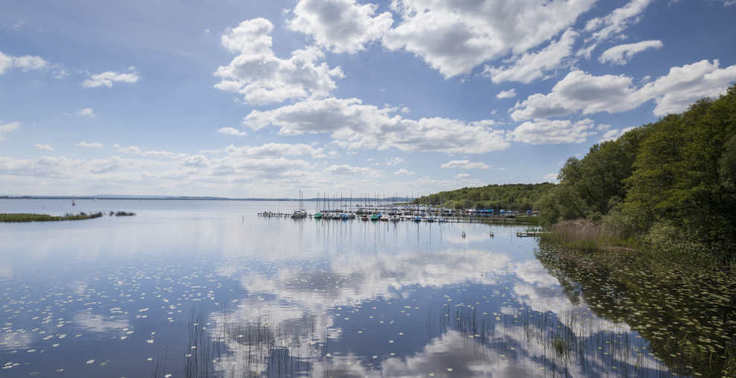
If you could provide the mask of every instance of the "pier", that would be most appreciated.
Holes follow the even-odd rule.
[[[536,224],[536,215],[524,215],[511,211],[501,211],[497,213],[487,211],[439,208],[427,206],[388,204],[383,205],[377,204],[369,206],[341,206],[308,212],[301,209],[291,213],[282,211],[259,211],[258,216],[266,218],[292,218],[296,220],[307,219],[313,219],[317,221],[350,221],[381,222],[450,223],[475,223],[498,224]],[[541,231],[529,231],[516,236],[523,237],[539,236]]]

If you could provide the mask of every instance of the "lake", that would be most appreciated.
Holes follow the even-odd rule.
[[[135,217],[112,217],[70,222],[0,224],[0,377],[55,376],[85,377],[324,376],[663,376],[672,375],[663,361],[651,352],[649,342],[624,323],[615,323],[595,314],[582,297],[578,283],[560,280],[537,259],[538,240],[515,237],[524,227],[475,224],[402,223],[299,220],[257,217],[262,210],[292,211],[297,202],[162,200],[78,200],[73,208],[70,200],[0,200],[0,212],[62,213],[123,210],[136,212]]]

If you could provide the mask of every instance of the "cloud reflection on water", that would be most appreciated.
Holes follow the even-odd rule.
[[[231,277],[241,275],[240,280],[249,297],[231,312],[211,314],[210,320],[218,325],[211,334],[225,344],[230,353],[216,361],[215,367],[226,375],[265,374],[272,369],[275,351],[292,366],[299,360],[303,369],[315,376],[325,373],[360,376],[418,376],[451,374],[462,376],[488,375],[493,376],[536,376],[552,370],[577,376],[603,373],[611,366],[633,369],[634,361],[656,371],[660,368],[656,361],[627,350],[610,356],[587,351],[585,363],[562,357],[550,344],[557,335],[545,327],[561,327],[585,347],[611,342],[605,335],[627,335],[631,330],[624,324],[615,324],[594,315],[583,302],[572,303],[556,279],[536,260],[514,261],[507,255],[479,250],[448,250],[432,253],[412,252],[368,255],[350,254],[335,256],[322,264],[275,264],[269,274],[251,272],[240,274],[230,266],[219,270]],[[365,342],[377,344],[376,355],[330,353],[328,346],[340,340],[345,330],[340,327],[351,324],[350,315],[365,312],[365,304],[380,299],[384,301],[409,301],[417,288],[438,291],[435,306],[447,309],[459,306],[472,313],[473,318],[483,317],[484,335],[469,334],[458,325],[467,315],[454,308],[453,321],[445,331],[437,330],[438,336],[411,346],[414,352],[390,354],[374,339]],[[505,288],[509,295],[493,314],[475,312],[476,306],[457,302],[445,303],[441,293],[452,287],[471,287],[499,293]],[[228,330],[253,330],[267,328],[267,339],[257,340],[237,335],[228,337]],[[528,320],[549,315],[550,324],[541,325],[538,320]],[[523,312],[529,317],[523,325],[516,318]],[[339,320],[334,314],[343,311]],[[391,311],[388,307],[377,310]]]

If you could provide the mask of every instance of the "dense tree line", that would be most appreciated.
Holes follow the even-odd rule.
[[[693,104],[685,113],[667,116],[656,122],[629,131],[616,140],[594,145],[583,159],[570,158],[559,173],[560,184],[545,193],[536,204],[547,224],[569,219],[586,218],[598,222],[622,237],[635,237],[694,240],[713,251],[733,256],[736,243],[736,84],[726,94],[715,100],[705,99]]]
[[[417,203],[448,207],[448,208],[481,209],[491,209],[530,210],[543,194],[555,186],[554,184],[548,183],[540,184],[521,184],[491,185],[480,187],[468,188],[468,187],[456,190],[441,192],[416,199]]]

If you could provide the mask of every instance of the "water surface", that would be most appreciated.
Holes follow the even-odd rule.
[[[572,284],[563,285],[536,259],[537,240],[514,235],[525,228],[474,224],[383,223],[260,218],[255,213],[265,210],[290,211],[296,202],[119,200],[79,200],[73,208],[69,200],[0,200],[0,212],[36,212],[59,214],[67,212],[127,210],[138,214],[134,217],[107,217],[83,221],[0,225],[0,376],[190,377],[195,376],[496,376],[669,376],[667,368],[648,349],[650,345],[625,323],[613,323],[594,314]]]

